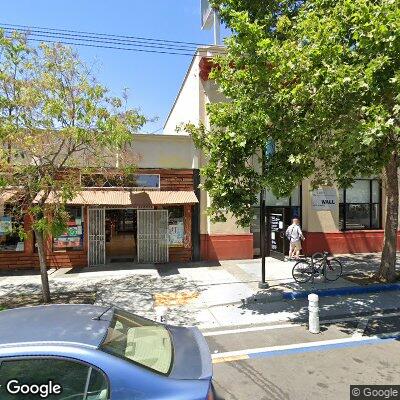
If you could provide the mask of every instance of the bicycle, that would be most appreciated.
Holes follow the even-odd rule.
[[[298,261],[294,266],[292,270],[292,275],[294,279],[297,283],[307,283],[311,278],[314,282],[314,278],[317,276],[323,275],[327,281],[335,281],[341,277],[343,272],[343,267],[341,262],[337,258],[331,257],[328,258],[329,254],[327,251],[322,253],[316,253],[312,255],[311,259],[303,260]]]

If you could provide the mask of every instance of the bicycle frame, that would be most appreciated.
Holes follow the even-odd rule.
[[[311,257],[310,263],[312,270],[312,283],[314,283],[314,278],[321,275],[325,278],[323,279],[326,280],[326,269],[328,262],[328,253],[324,252],[325,253],[314,253]],[[319,266],[315,267],[316,261],[315,263],[314,259],[316,255],[322,255],[322,260]]]

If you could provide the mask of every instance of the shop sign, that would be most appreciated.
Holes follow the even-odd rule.
[[[1,217],[0,218],[0,235],[3,235],[1,236],[8,234],[12,231],[12,224],[11,217],[5,216]]]
[[[317,189],[312,191],[312,206],[313,210],[320,211],[333,211],[336,209],[337,201],[337,193],[336,189],[332,188],[325,188],[321,189]]]
[[[179,245],[183,244],[184,238],[184,227],[182,219],[178,220],[178,219],[174,221],[170,221],[169,226],[169,245]]]

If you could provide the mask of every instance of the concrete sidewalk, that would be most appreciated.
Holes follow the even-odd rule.
[[[305,299],[286,301],[281,294],[295,291],[352,287],[356,285],[342,278],[335,282],[325,282],[316,278],[314,286],[310,283],[300,285],[294,282],[291,273],[294,262],[283,262],[268,257],[266,265],[266,276],[271,288],[261,291],[257,288],[261,277],[261,260],[224,261],[219,263],[206,263],[172,264],[135,269],[128,265],[119,265],[119,269],[109,268],[97,268],[84,269],[76,273],[68,269],[50,271],[49,277],[52,293],[77,292],[81,291],[94,293],[96,297],[96,304],[113,304],[153,319],[161,312],[165,313],[167,322],[174,324],[193,325],[206,329],[237,325],[272,323],[279,321],[297,321],[305,318],[307,313]],[[348,312],[366,312],[375,308],[384,309],[399,307],[398,291],[385,293],[361,294],[321,299],[321,311],[325,317],[344,314]],[[40,293],[40,277],[37,272],[30,275],[25,273],[20,276],[1,276],[0,281],[0,304],[18,294]],[[345,263],[345,272],[349,268]]]

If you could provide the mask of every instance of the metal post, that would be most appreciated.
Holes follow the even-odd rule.
[[[320,333],[319,314],[319,308],[318,303],[319,299],[317,294],[308,294],[309,308],[308,306],[309,314],[309,331],[314,334],[316,334]]]
[[[260,252],[262,264],[262,276],[261,280],[257,286],[261,289],[265,289],[269,287],[268,283],[266,281],[266,259],[265,238],[266,234],[265,207],[265,188],[263,187],[260,193]],[[262,149],[262,174],[265,170],[265,149]]]
[[[221,44],[221,40],[220,27],[221,23],[219,14],[217,10],[215,10],[213,11],[214,17],[214,45],[219,45]]]

